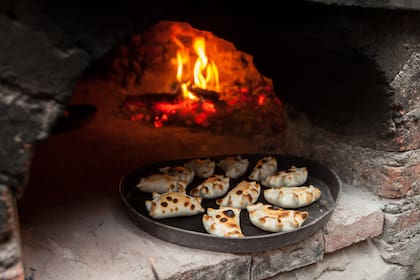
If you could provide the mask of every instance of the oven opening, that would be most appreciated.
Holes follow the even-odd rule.
[[[418,112],[419,96],[418,7],[396,7],[391,4],[317,3],[331,1],[307,1],[297,4],[286,4],[274,17],[259,10],[250,15],[234,16],[187,15],[181,11],[155,16],[139,15],[128,7],[117,7],[112,11],[99,8],[91,15],[75,4],[65,8],[49,3],[43,9],[24,12],[13,5],[0,21],[8,46],[0,44],[0,50],[13,60],[0,58],[1,107],[6,113],[0,120],[6,142],[0,144],[0,193],[0,235],[5,254],[0,254],[0,278],[11,279],[109,279],[119,278],[164,279],[257,279],[331,277],[384,279],[418,277],[420,168]],[[231,160],[247,159],[249,164],[245,173],[231,179],[231,189],[243,181],[249,182],[254,167],[275,157],[277,170],[295,173],[296,167],[306,167],[309,172],[307,180],[291,188],[311,185],[320,189],[321,195],[304,193],[314,201],[297,208],[272,205],[264,213],[280,213],[282,207],[294,215],[288,223],[290,232],[270,232],[255,226],[245,206],[240,213],[243,238],[220,238],[209,233],[201,218],[209,209],[221,206],[216,199],[201,199],[202,212],[185,219],[156,219],[152,217],[147,200],[167,208],[168,201],[154,200],[165,195],[139,191],[139,181],[169,165],[184,166],[191,159],[209,160],[216,164],[215,172],[228,176],[221,160],[231,156]],[[262,177],[257,180],[262,196],[252,203],[273,204],[263,192],[274,187]],[[206,178],[196,176],[185,189],[187,195]],[[225,218],[237,217],[231,211]]]

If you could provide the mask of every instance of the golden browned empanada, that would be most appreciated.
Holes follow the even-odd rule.
[[[150,193],[154,192],[161,193],[173,191],[176,192],[186,192],[186,186],[185,182],[181,181],[176,177],[165,174],[153,174],[146,177],[141,177],[137,186],[140,191]]]
[[[314,202],[320,198],[321,194],[320,189],[313,186],[312,184],[308,186],[294,187],[288,187],[272,188],[264,190],[264,197],[266,201],[274,205],[286,208],[291,208],[293,209],[306,206]]]
[[[190,168],[189,168],[182,166],[167,166],[159,169],[160,172],[173,176],[177,178],[181,181],[185,182],[187,186],[193,181],[194,177],[194,171]]]
[[[269,176],[264,180],[262,181],[262,185],[270,188],[285,187],[294,187],[302,185],[306,182],[308,176],[308,172],[306,167],[298,168],[295,166],[291,166],[288,170],[284,171],[278,171]]]
[[[217,163],[217,166],[224,170],[226,176],[234,179],[238,178],[243,175],[244,175],[248,168],[249,163],[248,159],[244,158],[243,160],[241,156],[231,156],[221,160]]]
[[[255,181],[250,182],[246,181],[241,181],[238,185],[228,192],[226,196],[222,198],[216,200],[216,204],[222,206],[226,206],[244,209],[249,205],[254,203],[258,200],[261,190],[261,186]]]
[[[202,223],[205,229],[209,234],[222,237],[236,238],[240,238],[244,236],[240,227],[240,215],[241,209],[230,207],[224,207],[222,205],[219,209],[207,208],[207,214],[204,214],[202,218]]]
[[[265,179],[272,174],[277,171],[277,161],[274,157],[270,156],[267,156],[261,159],[260,159],[254,167],[249,177],[249,179],[259,181],[261,181]]]
[[[276,206],[260,203],[247,206],[247,209],[251,223],[255,226],[265,231],[274,232],[285,232],[294,230],[300,228],[309,215],[309,213],[305,211],[286,210],[279,208]]]
[[[211,199],[220,197],[226,194],[229,188],[230,178],[222,175],[213,175],[208,178],[202,183],[197,186],[190,191],[190,194],[194,196],[198,196],[202,197],[206,199]]]
[[[195,197],[184,194],[186,193],[173,192],[169,192],[164,194],[152,193],[153,200],[146,200],[145,204],[150,216],[155,219],[169,218],[173,217],[188,216],[196,215],[197,214],[202,213],[206,210],[201,206],[202,197]]]
[[[192,169],[197,177],[203,178],[207,178],[213,175],[215,170],[216,165],[215,162],[209,159],[192,159],[184,164],[185,167],[190,168]]]

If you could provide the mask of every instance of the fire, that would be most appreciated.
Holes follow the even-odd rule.
[[[128,45],[122,45],[118,50],[112,64],[112,80],[123,87],[124,100],[120,107],[122,115],[129,117],[132,121],[143,121],[152,123],[157,128],[167,125],[182,125],[208,127],[213,131],[218,133],[226,131],[253,133],[257,130],[275,131],[283,126],[282,117],[282,103],[275,95],[271,80],[260,74],[254,65],[252,56],[236,49],[233,44],[216,36],[210,32],[197,30],[185,23],[161,22],[148,33],[143,40],[140,35],[134,36]]]
[[[206,90],[210,90],[218,92],[220,90],[218,69],[214,61],[210,61],[206,54],[206,50],[205,39],[201,37],[194,38],[193,47],[196,57],[193,68],[190,64],[190,52],[175,36],[173,39],[179,49],[176,54],[177,58],[177,71],[176,76],[177,80],[180,84],[180,86],[184,99],[193,101],[197,101],[200,99],[190,90],[195,87]],[[192,69],[192,73],[187,73],[188,69]],[[194,87],[190,86],[194,84]]]

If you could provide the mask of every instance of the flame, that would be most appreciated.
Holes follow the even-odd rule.
[[[184,99],[194,101],[198,101],[199,99],[194,93],[190,91],[191,84],[198,88],[216,91],[220,90],[218,69],[214,61],[210,61],[206,54],[206,50],[205,39],[202,37],[195,38],[193,44],[194,53],[197,57],[192,68],[192,73],[185,73],[191,68],[189,56],[190,53],[180,40],[173,36],[174,41],[179,48],[176,55],[177,57],[177,71],[176,76],[177,80],[180,84],[181,91]]]
[[[180,82],[181,82],[182,78],[183,64],[184,64],[182,55],[180,51],[177,51],[177,66],[178,64],[177,71],[177,75],[176,73],[177,81]]]
[[[193,101],[197,101],[200,99],[190,91],[189,92],[188,87],[186,83],[182,83],[181,85],[182,95],[183,93],[183,98],[189,100]]]

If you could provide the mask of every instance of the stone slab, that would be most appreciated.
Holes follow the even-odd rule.
[[[349,185],[344,185],[342,195],[331,218],[328,222],[324,229],[325,247],[325,252],[330,253],[371,237],[377,236],[381,234],[383,229],[384,215],[380,207],[380,203],[377,197],[365,190]]]
[[[35,279],[51,280],[108,279],[140,279],[144,280],[155,279],[152,266],[159,279],[209,279],[249,279],[249,273],[251,261],[250,256],[215,252],[189,248],[180,246],[160,240],[144,232],[135,226],[124,212],[121,205],[116,200],[108,199],[97,200],[51,209],[33,217],[30,221],[22,224],[23,253],[26,270],[32,271]]]
[[[252,259],[251,274],[250,280],[265,279],[281,272],[288,271],[304,266],[315,263],[323,259],[324,251],[324,242],[322,232],[320,231],[311,237],[305,240],[279,250],[266,251],[265,253],[254,255]]]
[[[324,259],[320,262],[300,269],[285,273],[282,273],[270,279],[271,280],[305,280],[309,279],[326,280],[349,279],[389,280],[402,279],[409,279],[410,272],[410,268],[387,263],[381,257],[380,253],[370,241],[364,241],[339,251],[329,254],[325,254]]]

